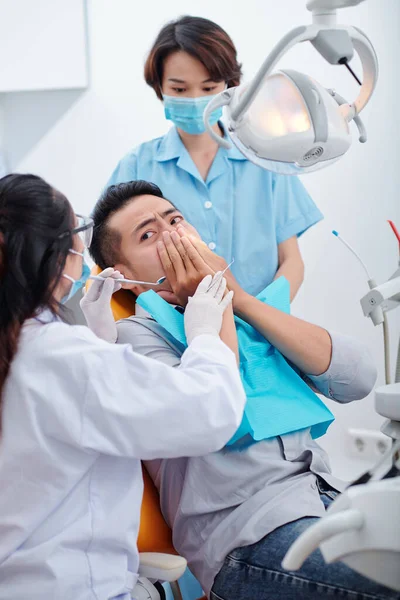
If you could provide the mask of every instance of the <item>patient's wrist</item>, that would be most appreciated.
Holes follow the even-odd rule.
[[[233,309],[235,314],[239,317],[246,312],[246,307],[248,306],[249,300],[252,296],[240,288],[239,290],[235,290],[232,303],[233,303]]]

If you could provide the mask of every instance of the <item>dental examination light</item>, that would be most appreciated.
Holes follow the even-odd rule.
[[[346,153],[351,144],[350,122],[354,121],[358,129],[360,142],[367,141],[366,131],[359,115],[368,102],[374,90],[378,75],[378,64],[374,48],[365,34],[358,28],[337,23],[337,9],[360,4],[363,0],[309,0],[307,7],[312,13],[313,25],[298,27],[286,34],[270,53],[251,83],[224,90],[209,102],[204,113],[204,123],[209,134],[221,147],[230,148],[232,143],[252,162],[268,170],[287,175],[296,175],[317,170],[329,165]],[[350,104],[335,91],[326,89],[308,75],[292,70],[272,71],[287,51],[297,44],[310,41],[314,47],[331,65],[344,65],[361,86],[358,97]],[[224,118],[228,139],[224,139],[215,133],[209,121],[212,112],[221,107],[225,107]],[[363,71],[362,84],[349,64],[355,52],[359,55]]]

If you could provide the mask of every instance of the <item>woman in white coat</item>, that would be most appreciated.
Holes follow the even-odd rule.
[[[201,455],[218,450],[230,439],[241,421],[245,398],[233,354],[217,337],[230,296],[222,300],[223,289],[207,291],[211,278],[201,283],[186,312],[186,333],[191,342],[178,370],[134,353],[130,347],[105,343],[85,327],[71,326],[63,322],[61,302],[83,284],[88,272],[83,259],[84,243],[90,243],[92,220],[76,216],[66,198],[37,176],[12,174],[0,180],[0,390],[1,412],[0,456],[0,599],[128,600],[136,581],[138,566],[137,540],[142,492],[141,459]],[[110,278],[106,285],[117,286]]]

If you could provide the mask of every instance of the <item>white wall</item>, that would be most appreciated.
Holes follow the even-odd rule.
[[[0,40],[0,92],[48,89],[82,88],[87,86],[86,26],[85,4],[84,0],[41,0],[34,2],[30,0],[3,0],[0,4],[0,22],[2,26]]]
[[[170,19],[186,13],[207,17],[221,24],[231,35],[237,46],[246,78],[251,77],[268,51],[290,28],[311,21],[303,0],[249,0],[245,3],[225,0],[175,0],[138,3],[131,0],[92,0],[88,6],[91,73],[91,88],[84,94],[71,97],[65,92],[43,96],[10,95],[5,105],[7,138],[13,169],[39,173],[68,195],[77,210],[88,213],[117,161],[128,149],[144,140],[163,134],[168,128],[161,105],[143,81],[142,71],[145,55],[161,25]],[[396,269],[397,246],[385,220],[391,218],[400,225],[400,169],[397,146],[400,135],[400,120],[396,103],[399,97],[398,68],[400,56],[400,0],[367,0],[362,6],[341,12],[342,20],[363,28],[374,42],[380,61],[380,81],[372,102],[362,114],[369,133],[369,143],[363,146],[356,142],[346,157],[329,169],[304,177],[304,182],[326,217],[325,222],[307,234],[301,244],[307,270],[306,280],[294,307],[295,313],[331,329],[357,336],[368,345],[379,366],[379,383],[383,383],[383,356],[381,334],[361,313],[359,298],[367,289],[364,275],[359,266],[329,231],[336,228],[357,249],[378,281],[383,281]],[[381,419],[374,414],[372,397],[361,404],[334,408],[338,419],[323,442],[330,450],[335,471],[345,477],[358,473],[363,466],[345,456],[343,448],[343,433],[349,427],[379,428]],[[329,67],[309,45],[293,50],[283,64],[312,74],[324,84],[351,98],[357,88],[344,69]],[[391,314],[393,354],[400,332],[400,312]]]

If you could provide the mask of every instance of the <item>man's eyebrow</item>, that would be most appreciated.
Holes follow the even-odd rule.
[[[162,218],[166,218],[165,217],[176,212],[181,212],[175,207],[170,207],[172,208],[168,209],[162,213],[161,214]]]
[[[132,233],[135,233],[142,229],[148,225],[156,222],[156,218],[152,217],[141,222],[137,225],[135,227]],[[180,212],[177,208],[173,207],[172,207],[163,212],[159,215],[163,218],[164,218],[171,214],[176,212]]]

